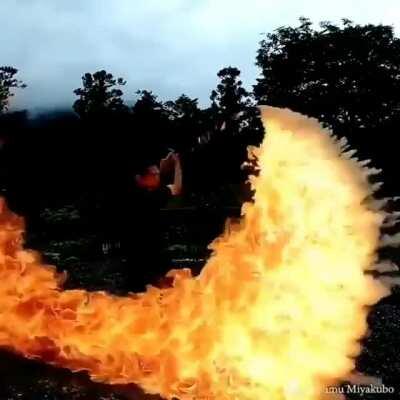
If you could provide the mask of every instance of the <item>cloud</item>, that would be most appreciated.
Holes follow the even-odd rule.
[[[1,0],[0,5],[0,64],[13,65],[21,71],[19,75],[30,87],[18,92],[13,100],[15,108],[49,107],[70,106],[74,98],[72,91],[80,86],[82,73],[105,69],[128,80],[125,97],[132,99],[137,89],[151,89],[163,99],[175,98],[183,93],[199,98],[202,104],[207,104],[210,93],[217,83],[216,72],[225,66],[232,65],[241,69],[243,81],[249,86],[254,83],[258,71],[254,65],[257,48],[263,32],[270,32],[279,26],[297,24],[299,16],[306,16],[317,22],[323,20],[337,21],[345,17],[361,23],[371,22],[391,24],[400,18],[396,0],[382,0],[378,2],[370,0],[356,1],[339,0],[328,3],[315,0],[292,1],[250,0],[148,0],[144,1],[120,0],[73,0],[65,1],[43,0]]]

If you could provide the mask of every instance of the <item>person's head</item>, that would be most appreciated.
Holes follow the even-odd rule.
[[[135,177],[137,186],[143,189],[151,191],[159,188],[161,184],[160,170],[157,164],[152,163],[142,167],[138,172]]]

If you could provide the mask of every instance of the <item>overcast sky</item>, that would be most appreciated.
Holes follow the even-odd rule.
[[[173,99],[182,93],[199,98],[202,105],[208,105],[210,92],[217,83],[216,71],[228,65],[237,66],[242,72],[242,78],[247,86],[253,84],[257,75],[257,69],[254,65],[255,57],[262,32],[270,32],[282,25],[296,25],[300,16],[310,17],[315,23],[323,20],[338,21],[342,18],[348,18],[358,23],[383,23],[394,26],[397,34],[400,17],[400,0],[336,0],[332,1],[316,0],[80,0],[0,0],[0,65],[12,65],[19,69],[19,75],[30,87],[18,92],[13,100],[13,109],[23,108],[71,106],[73,99],[72,90],[80,86],[83,73],[106,69],[115,75],[124,77],[128,82],[125,90],[127,99],[133,99],[135,90],[146,89],[154,91],[162,100]]]

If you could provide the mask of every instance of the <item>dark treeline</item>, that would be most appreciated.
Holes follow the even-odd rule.
[[[8,66],[0,69],[0,121],[2,190],[12,207],[32,220],[45,208],[74,204],[83,214],[93,212],[101,202],[102,193],[110,191],[118,179],[127,179],[145,159],[160,159],[171,148],[181,153],[185,172],[185,201],[190,205],[240,204],[239,188],[247,173],[241,169],[248,145],[259,143],[263,136],[263,129],[258,115],[257,104],[266,104],[290,108],[320,119],[338,134],[347,136],[364,157],[373,158],[376,166],[384,168],[388,192],[398,191],[396,179],[396,148],[394,144],[400,109],[400,40],[394,36],[392,27],[380,25],[358,25],[344,19],[340,26],[325,22],[315,29],[308,19],[301,18],[297,27],[282,27],[264,37],[257,52],[256,64],[259,68],[259,77],[251,92],[247,91],[240,80],[240,71],[232,66],[218,71],[219,85],[210,93],[210,107],[200,108],[198,100],[182,94],[177,100],[163,102],[152,92],[140,89],[133,107],[123,102],[124,79],[103,70],[82,76],[82,86],[75,91],[76,99],[71,111],[40,115],[30,119],[28,112],[7,112],[7,104],[13,90],[23,89],[26,84],[15,78],[18,71]]]
[[[144,90],[137,92],[138,99],[132,107],[128,107],[121,99],[123,93],[117,86],[123,82],[105,71],[84,74],[82,87],[74,92],[79,96],[73,106],[75,112],[69,111],[40,115],[30,118],[27,112],[3,113],[1,118],[3,178],[3,189],[13,208],[27,216],[34,215],[45,207],[57,207],[73,203],[80,207],[93,208],[94,201],[101,199],[101,193],[112,189],[112,185],[121,179],[133,179],[135,170],[148,160],[160,160],[171,148],[181,154],[185,172],[185,199],[191,204],[195,203],[202,195],[220,190],[221,186],[240,183],[245,176],[239,165],[245,158],[247,145],[259,143],[262,137],[262,128],[254,101],[242,86],[238,69],[230,67],[219,72],[221,83],[212,94],[212,105],[206,109],[200,109],[198,100],[182,95],[174,101],[160,102],[154,93]]]

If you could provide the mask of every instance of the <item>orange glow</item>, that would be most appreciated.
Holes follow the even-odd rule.
[[[93,380],[115,384],[136,383],[149,393],[158,393],[167,399],[194,400],[316,400],[322,398],[326,385],[335,385],[354,369],[354,358],[361,351],[358,341],[366,332],[368,307],[389,293],[389,289],[364,272],[374,268],[381,227],[386,215],[372,200],[373,189],[367,177],[376,171],[366,168],[349,153],[343,153],[344,141],[339,142],[316,121],[285,109],[263,107],[261,113],[268,132],[260,148],[248,150],[250,159],[257,162],[259,174],[250,178],[255,193],[254,202],[243,205],[241,223],[228,227],[223,235],[212,243],[213,254],[199,276],[193,278],[189,270],[173,270],[168,273],[175,280],[172,288],[160,289],[149,286],[146,292],[125,297],[116,297],[103,292],[89,293],[83,290],[62,291],[64,276],[56,273],[55,269],[42,264],[38,255],[22,248],[23,220],[8,211],[2,201],[0,213],[0,344],[27,357],[76,370],[88,370]]]

